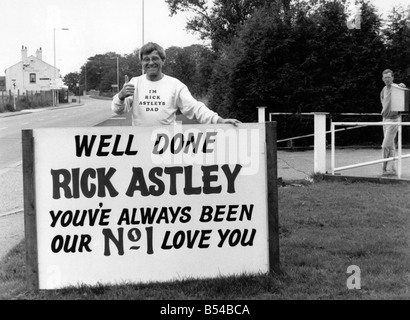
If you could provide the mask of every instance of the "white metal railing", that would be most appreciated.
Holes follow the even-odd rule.
[[[297,113],[281,112],[271,113],[273,112],[269,113],[269,122],[273,121],[273,116],[276,116],[281,115],[279,116],[288,115],[309,116],[314,116],[316,112],[304,113]],[[310,137],[314,137],[314,133],[312,134],[302,135],[284,139],[277,140],[277,143],[291,141]],[[344,116],[363,116],[361,115],[370,116],[380,116],[380,113],[340,113],[337,115]],[[358,127],[354,127],[352,128],[345,128],[336,130],[336,132],[350,130],[360,128]],[[329,131],[326,131],[326,134],[331,133],[330,129]],[[366,127],[364,124],[362,127]]]
[[[306,135],[277,140],[277,143],[282,142],[310,137],[314,136],[314,173],[322,173],[326,172],[326,134],[331,133],[331,174],[334,175],[335,171],[340,171],[383,162],[395,160],[398,160],[398,178],[401,178],[402,164],[401,159],[410,157],[410,154],[402,155],[402,126],[409,126],[410,122],[396,122],[331,122],[331,130],[326,132],[326,117],[330,113],[321,112],[299,113],[278,112],[276,113],[269,113],[268,121],[273,121],[273,116],[282,115],[314,116],[314,133]],[[398,125],[398,156],[377,160],[336,168],[335,167],[335,132],[350,130],[373,125],[377,126],[390,125]],[[380,116],[380,113],[338,113],[337,116]],[[265,122],[266,107],[258,107],[258,118],[259,122]],[[351,127],[335,130],[335,126],[354,126]]]
[[[306,134],[308,135],[297,136],[289,138],[277,140],[277,143],[291,141],[295,140],[300,139],[311,137],[314,137],[315,134]],[[366,125],[362,125],[364,126],[351,127],[340,129],[335,130],[335,132],[344,131],[355,129],[363,127],[367,127]],[[324,132],[327,134],[331,133],[330,129],[329,131]]]
[[[389,122],[331,122],[331,174],[334,175],[336,171],[340,171],[360,167],[394,160],[398,160],[398,178],[401,178],[402,166],[402,159],[410,157],[410,154],[402,155],[402,126],[410,126],[410,122]],[[351,165],[335,168],[335,126],[356,126],[357,128],[363,126],[383,126],[386,125],[398,125],[398,155],[394,157],[387,158],[379,160],[370,161],[362,163]]]
[[[273,116],[282,115],[289,115],[308,116],[314,116],[315,112],[305,112],[299,113],[281,112],[270,112],[269,115],[269,121],[273,121]],[[334,115],[343,116],[380,116],[380,113],[338,113]]]

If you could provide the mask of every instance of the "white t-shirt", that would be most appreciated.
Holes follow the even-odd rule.
[[[134,84],[135,90],[134,96],[127,97],[123,102],[118,98],[118,94],[113,98],[112,105],[112,109],[115,113],[120,114],[132,110],[132,125],[137,126],[150,126],[171,124],[175,123],[176,113],[178,109],[189,119],[196,118],[198,122],[207,124],[212,123],[217,123],[219,117],[218,114],[209,109],[202,103],[193,98],[186,85],[177,79],[166,75],[159,81],[151,81],[146,78],[146,74],[141,76],[130,79],[130,83]]]
[[[391,110],[391,86],[389,87],[385,86],[382,90],[380,94],[380,96],[382,107],[382,111],[381,113],[383,118],[388,119],[396,119],[399,117],[399,113]]]

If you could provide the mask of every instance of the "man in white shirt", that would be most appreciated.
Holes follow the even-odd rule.
[[[163,74],[162,70],[166,57],[164,49],[157,44],[151,42],[144,45],[140,51],[140,58],[143,68],[145,74],[132,78],[128,83],[127,79],[122,89],[118,94],[114,96],[112,103],[112,109],[115,113],[120,114],[132,110],[132,125],[137,126],[149,126],[173,124],[176,118],[176,113],[178,109],[189,119],[195,119],[200,123],[210,124],[223,123],[228,123],[237,126],[240,121],[233,119],[223,119],[214,112],[205,106],[205,104],[193,98],[186,85],[177,79]]]
[[[385,69],[382,74],[382,79],[385,85],[380,94],[380,98],[382,106],[381,114],[384,122],[400,122],[400,113],[391,110],[391,87],[393,83],[394,78],[393,71],[389,69]],[[383,158],[395,157],[395,138],[397,134],[398,130],[398,125],[383,125],[383,131],[384,137],[382,145],[382,152]],[[396,175],[395,164],[393,160],[392,167],[391,171],[387,171],[388,162],[384,161],[382,167],[382,175]],[[406,87],[406,85],[400,82],[399,86]]]

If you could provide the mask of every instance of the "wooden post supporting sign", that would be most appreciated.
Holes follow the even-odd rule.
[[[278,274],[280,270],[279,247],[279,235],[278,198],[277,175],[277,139],[276,122],[266,123],[266,141],[267,163],[268,200],[268,208],[269,240],[269,256],[270,270]]]
[[[33,130],[22,130],[22,139],[23,151],[22,155],[23,167],[23,181],[24,203],[24,220],[25,232],[26,254],[26,268],[27,284],[29,289],[33,290],[39,288],[38,275],[38,259],[36,213],[35,188],[34,153],[34,147]]]

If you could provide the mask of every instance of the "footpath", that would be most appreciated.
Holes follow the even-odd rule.
[[[307,179],[313,175],[314,163],[314,150],[300,151],[288,151],[278,150],[277,156],[278,158],[278,177],[280,177],[285,181]],[[381,149],[361,148],[349,149],[336,149],[335,154],[335,168],[343,167],[382,159]],[[376,179],[393,180],[393,181],[400,180],[395,176],[382,176],[382,163],[378,163],[371,165],[363,166],[347,170],[337,171],[334,175],[349,178],[361,178],[372,181]],[[406,158],[402,160],[402,167],[401,180],[410,182],[410,158]],[[326,160],[326,168],[327,174],[331,174],[331,151],[327,149]],[[410,154],[410,150],[403,148],[402,155]],[[397,171],[399,161],[395,160],[396,169]]]
[[[68,103],[64,103],[57,106],[53,106],[40,108],[30,109],[24,109],[20,111],[4,112],[0,113],[0,119],[3,118],[28,114],[31,113],[41,112],[47,110],[60,109],[74,107],[83,105],[83,103],[77,102],[70,102]],[[85,100],[88,97],[84,97]]]

